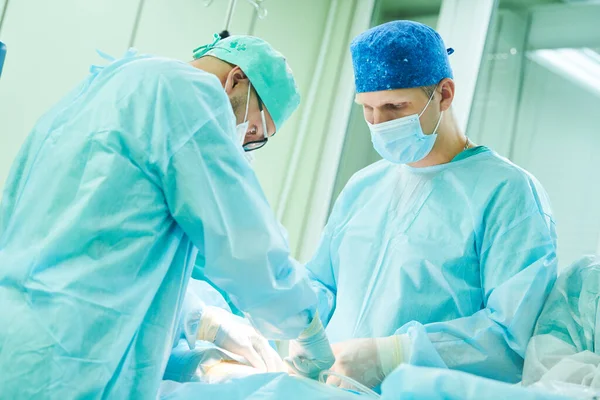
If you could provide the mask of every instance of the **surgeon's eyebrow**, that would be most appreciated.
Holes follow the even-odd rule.
[[[355,103],[362,106],[365,106],[373,108],[378,108],[388,106],[401,106],[403,107],[408,105],[412,103],[411,102],[406,100],[402,101],[395,101],[392,99],[387,99],[380,102],[376,104],[370,104],[361,102],[357,99],[355,99]]]

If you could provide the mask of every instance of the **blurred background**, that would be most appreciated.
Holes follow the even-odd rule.
[[[472,142],[488,146],[533,173],[549,192],[558,226],[560,266],[565,266],[583,254],[600,252],[600,70],[600,0],[237,0],[230,28],[231,34],[253,34],[263,38],[288,57],[304,99],[300,108],[278,135],[256,154],[255,168],[273,209],[288,230],[294,255],[304,261],[312,255],[334,200],[353,173],[377,160],[360,107],[354,104],[354,86],[348,46],[352,38],[369,27],[395,19],[412,19],[435,27],[455,53],[451,57],[458,91],[453,110]],[[140,51],[190,61],[193,48],[211,41],[213,34],[223,30],[230,0],[0,0],[0,40],[7,45],[8,51],[0,86],[0,189],[24,139],[42,113],[87,75],[90,65],[106,63],[95,53],[95,48],[117,57],[133,46]]]

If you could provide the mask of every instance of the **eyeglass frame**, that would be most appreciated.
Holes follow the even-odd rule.
[[[249,152],[257,150],[263,147],[267,144],[269,137],[267,128],[266,119],[264,112],[264,104],[258,93],[255,88],[256,97],[257,95],[258,104],[262,122],[263,130],[263,138],[258,140],[247,143],[243,145],[244,152]],[[255,145],[257,147],[251,147]],[[274,133],[272,136],[276,135]]]

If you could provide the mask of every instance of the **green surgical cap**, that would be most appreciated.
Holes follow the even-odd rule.
[[[264,103],[274,122],[277,131],[284,123],[298,107],[300,102],[300,95],[291,70],[284,56],[263,40],[253,36],[235,35],[221,40],[219,36],[215,33],[214,41],[210,44],[202,46],[194,50],[194,58],[198,59],[204,56],[211,56],[240,67],[249,79]]]

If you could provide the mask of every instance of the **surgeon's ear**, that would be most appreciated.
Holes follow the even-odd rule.
[[[229,73],[224,88],[226,93],[230,94],[236,86],[240,83],[248,81],[248,77],[245,74],[240,68],[239,66],[235,66]]]
[[[442,80],[438,86],[438,90],[441,94],[441,101],[440,105],[441,111],[445,111],[449,109],[452,104],[454,98],[455,90],[455,85],[452,79],[447,78]]]

